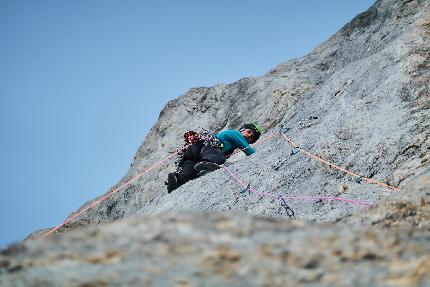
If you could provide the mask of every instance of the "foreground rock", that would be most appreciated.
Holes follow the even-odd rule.
[[[155,216],[135,217],[109,224],[61,234],[46,240],[29,240],[2,251],[0,257],[0,286],[237,286],[430,286],[430,170],[406,185],[403,195],[406,201],[398,201],[397,195],[393,195],[394,201],[386,200],[344,223],[316,224],[250,216],[245,214],[231,214],[200,212],[165,213]]]

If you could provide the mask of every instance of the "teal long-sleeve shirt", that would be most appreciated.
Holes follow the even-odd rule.
[[[244,149],[243,152],[248,156],[256,152],[255,151],[251,146],[250,148],[250,146],[246,140],[246,139],[239,131],[235,130],[225,130],[215,135],[223,144],[223,152],[226,156],[227,155],[231,154],[236,148],[243,149]]]

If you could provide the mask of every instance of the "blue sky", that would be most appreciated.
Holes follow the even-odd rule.
[[[262,75],[281,62],[304,55],[330,36],[359,13],[364,11],[373,4],[374,0],[306,0],[298,1],[276,0],[259,1],[243,0],[126,1],[112,0],[38,1],[0,0],[0,99],[0,154],[1,170],[0,247],[23,238],[33,230],[57,225],[85,202],[105,192],[125,174],[138,147],[157,119],[159,112],[168,101],[186,92],[188,88],[232,82],[244,77]]]

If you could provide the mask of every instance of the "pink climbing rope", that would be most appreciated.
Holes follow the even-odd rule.
[[[74,215],[69,218],[65,221],[57,226],[51,229],[42,236],[43,239],[68,223],[72,221],[86,211],[97,205],[109,197],[113,194],[117,192],[122,188],[127,186],[134,182],[148,172],[157,167],[166,161],[177,155],[176,154],[180,151],[177,151],[165,158],[159,162],[146,169],[145,169],[120,186],[116,188],[97,200],[93,202],[89,205],[85,207],[80,210]]]
[[[265,192],[261,192],[249,187],[249,190],[254,193],[261,196],[268,197],[275,199],[278,199],[280,196],[285,199],[300,200],[331,200],[340,201],[357,205],[363,205],[369,207],[373,205],[369,202],[361,200],[356,200],[348,199],[340,197],[328,196],[288,196],[271,193]],[[220,166],[225,169],[238,183],[241,187],[247,187],[247,186],[243,180],[241,179],[229,169],[224,165]]]

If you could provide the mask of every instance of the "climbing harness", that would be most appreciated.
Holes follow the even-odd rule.
[[[214,133],[206,129],[200,127],[201,131],[199,134],[200,139],[203,141],[204,146],[213,147],[214,147],[218,148],[222,150],[223,148],[223,143],[218,139]]]

